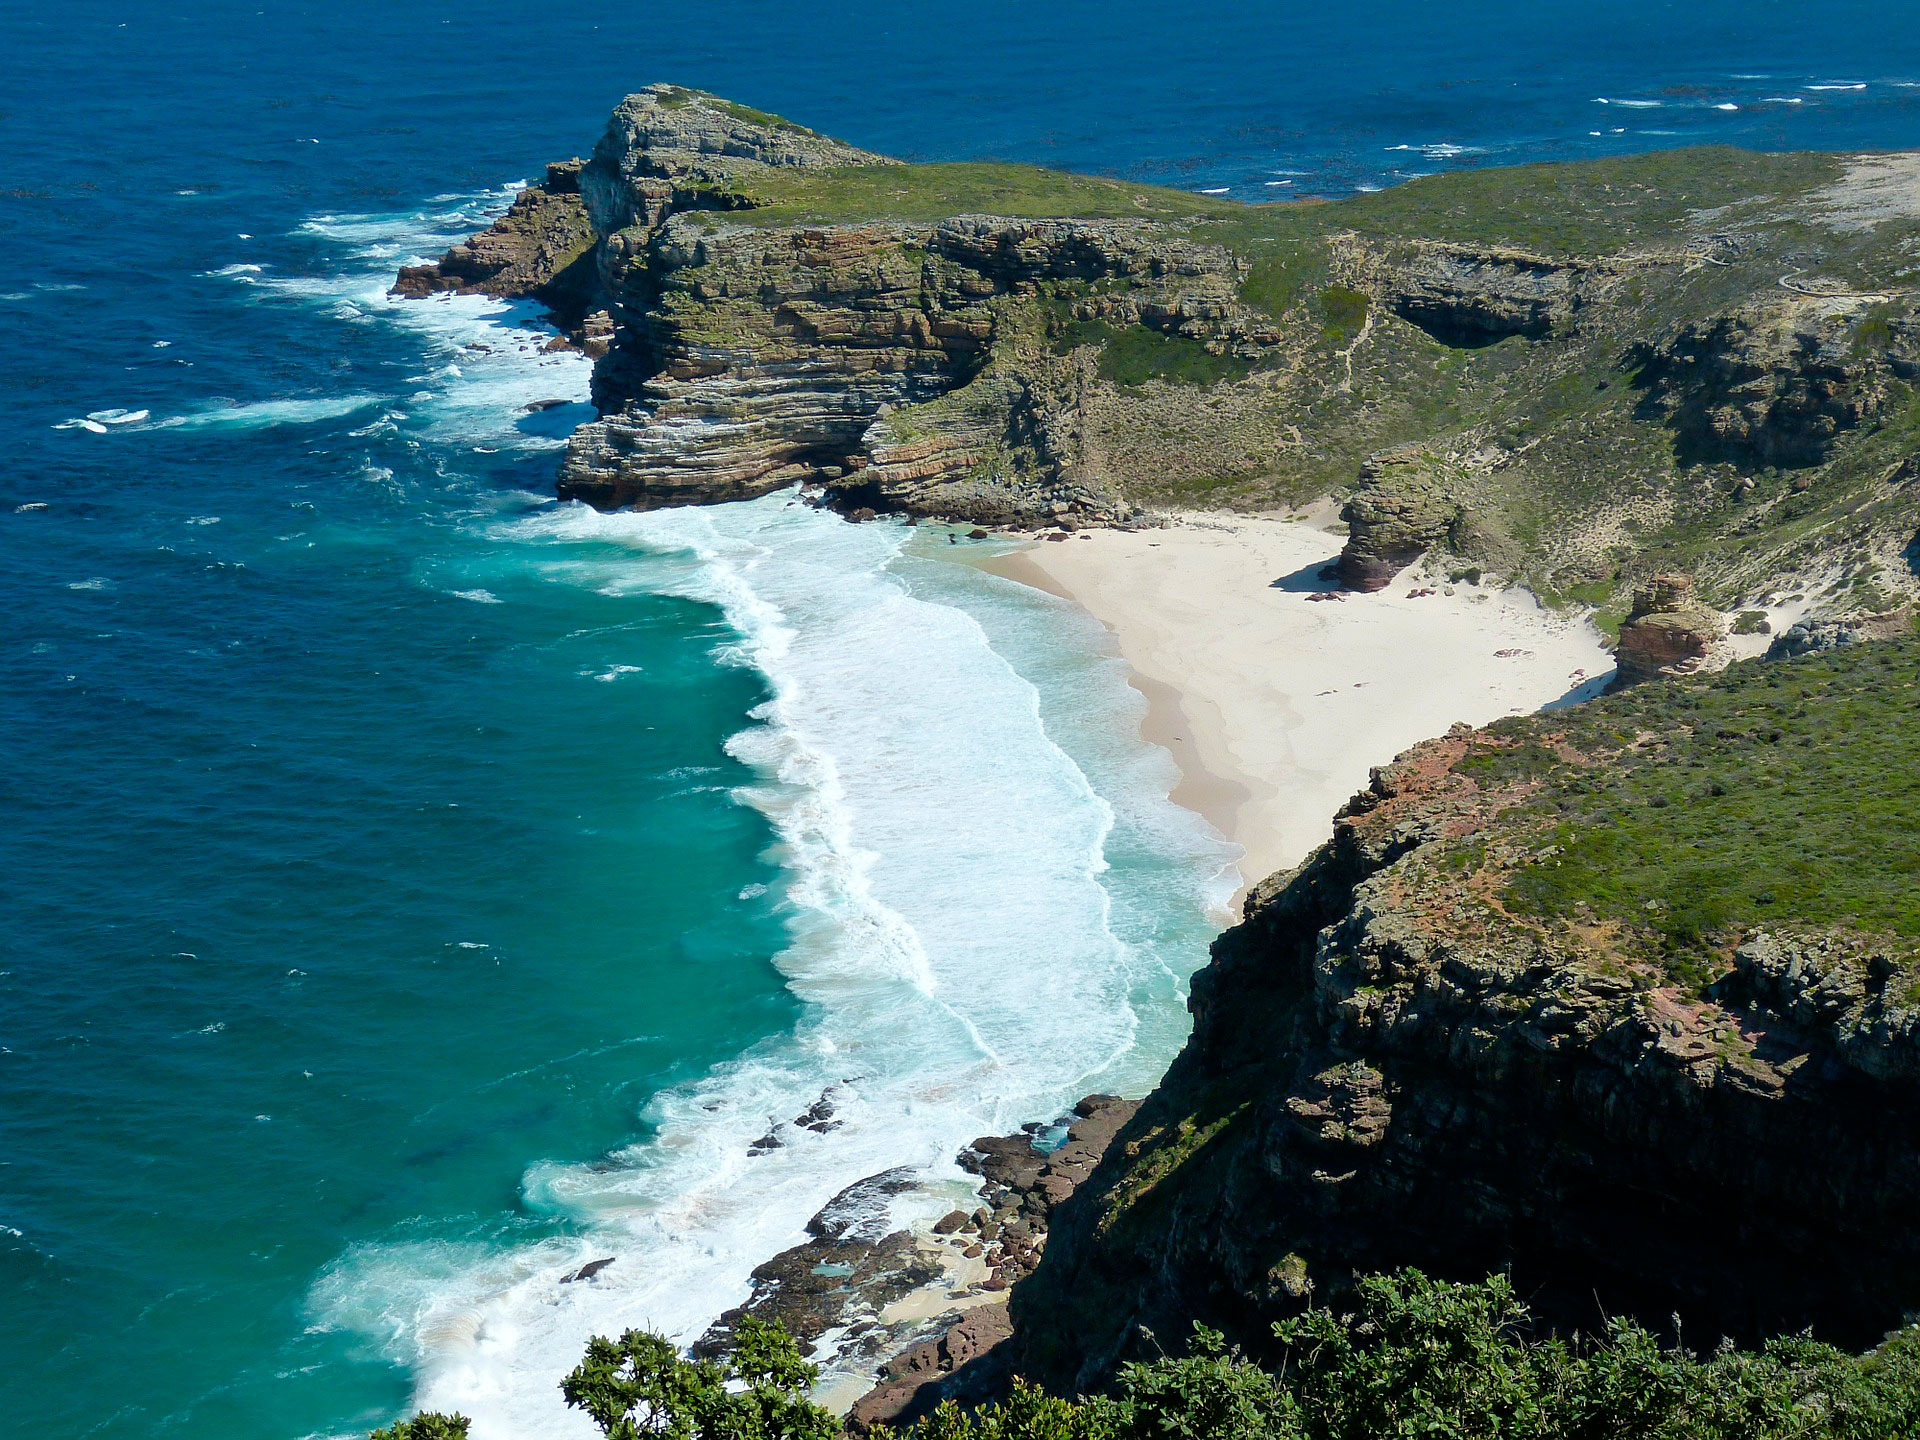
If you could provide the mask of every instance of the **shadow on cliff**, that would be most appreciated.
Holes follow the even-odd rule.
[[[577,427],[598,418],[594,405],[584,402],[541,403],[543,408],[522,415],[514,424],[514,428],[521,433],[561,440],[567,439]]]
[[[1542,705],[1540,709],[1544,712],[1557,711],[1602,696],[1618,671],[1610,668],[1578,681],[1562,695]]]

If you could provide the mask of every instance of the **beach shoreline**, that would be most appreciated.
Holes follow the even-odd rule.
[[[1373,594],[1347,593],[1320,572],[1337,557],[1344,531],[1325,507],[1299,515],[1182,514],[1158,529],[1079,531],[1062,540],[1038,540],[976,563],[1002,577],[1044,590],[1078,606],[1105,626],[1146,703],[1140,735],[1170,752],[1181,776],[1170,796],[1245,850],[1233,915],[1249,890],[1267,876],[1296,865],[1331,833],[1331,816],[1377,766],[1455,723],[1481,724],[1598,694],[1613,666],[1602,638],[1585,617],[1547,612],[1529,593],[1449,580],[1445,573],[1416,565]]]

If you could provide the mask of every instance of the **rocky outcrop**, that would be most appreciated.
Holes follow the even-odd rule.
[[[1398,573],[1436,545],[1460,549],[1466,512],[1462,497],[1463,477],[1460,467],[1421,447],[1408,447],[1371,457],[1363,468],[1359,484],[1340,512],[1350,531],[1338,561],[1339,580],[1350,590],[1370,592],[1384,588]]]
[[[1271,1322],[1308,1303],[1334,1303],[1355,1274],[1412,1265],[1459,1280],[1506,1268],[1536,1311],[1558,1324],[1590,1328],[1606,1313],[1632,1313],[1659,1327],[1678,1314],[1692,1344],[1814,1327],[1836,1341],[1872,1342],[1920,1296],[1920,1132],[1910,1123],[1920,1045],[1911,953],[1881,951],[1869,940],[1764,932],[1747,940],[1731,975],[1703,992],[1608,950],[1607,927],[1545,926],[1505,911],[1485,871],[1517,840],[1502,818],[1528,803],[1559,742],[1542,723],[1519,736],[1460,731],[1403,755],[1341,812],[1334,839],[1297,870],[1261,885],[1192,987],[1193,1040],[1085,1186],[1057,1213],[1045,1261],[1012,1298],[1022,1370],[1063,1388],[1098,1385],[1124,1357],[1152,1354],[1202,1320],[1259,1351]]]
[[[1724,647],[1725,623],[1720,613],[1696,600],[1692,578],[1670,574],[1655,576],[1636,589],[1632,610],[1622,623],[1614,650],[1618,671],[1610,687],[1616,689],[1656,678],[1668,678],[1720,667],[1729,657]]]
[[[749,497],[798,482],[819,484],[850,506],[1005,523],[1037,523],[1068,513],[1111,519],[1128,513],[1124,501],[1075,476],[1070,376],[1063,395],[1030,370],[1009,363],[983,376],[1009,304],[1034,298],[1045,284],[1106,282],[1120,287],[1089,312],[1176,332],[1197,329],[1253,343],[1261,328],[1234,299],[1235,265],[1222,247],[1194,244],[1145,222],[1028,220],[962,215],[931,225],[755,226],[700,213],[673,216],[641,239],[626,231],[608,240],[603,269],[624,327],[621,346],[595,383],[604,418],[578,431],[563,465],[561,494],[605,506],[654,506]],[[910,416],[903,413],[955,392],[952,404]]]
[[[808,1238],[755,1268],[747,1301],[720,1316],[693,1348],[705,1356],[726,1350],[742,1317],[778,1321],[809,1355],[831,1334],[835,1364],[844,1369],[874,1368],[876,1387],[853,1408],[855,1424],[902,1423],[923,1414],[942,1399],[987,1392],[1005,1380],[1005,1372],[976,1364],[962,1380],[953,1373],[979,1359],[1011,1333],[1002,1302],[1007,1292],[1040,1262],[1053,1212],[1085,1180],[1140,1102],[1102,1094],[1083,1098],[1059,1127],[1031,1124],[1015,1135],[977,1138],[958,1158],[963,1167],[981,1178],[979,1206],[944,1216],[928,1235],[894,1227],[891,1210],[898,1197],[922,1184],[913,1169],[887,1170],[846,1187],[806,1224]],[[836,1127],[831,1090],[791,1124],[818,1132]],[[777,1126],[751,1147],[757,1153],[780,1146],[785,1126]],[[568,1279],[587,1278],[612,1261],[598,1261]]]
[[[590,314],[601,308],[595,257],[596,234],[579,189],[582,164],[578,159],[548,166],[544,181],[520,192],[505,214],[486,230],[447,251],[436,263],[400,268],[392,294],[414,299],[442,292],[473,293],[505,298],[530,298],[549,308],[558,327],[569,332],[582,330]],[[595,327],[604,338],[605,327]]]
[[[1427,245],[1393,268],[1386,287],[1390,305],[1401,316],[1448,345],[1471,346],[1490,344],[1513,335],[1538,340],[1570,329],[1576,312],[1586,301],[1584,282],[1590,267],[1576,262],[1558,261],[1516,250]]]
[[[605,506],[654,506],[747,497],[802,480],[830,479],[866,462],[862,436],[884,408],[925,401],[953,387],[978,360],[992,329],[991,316],[958,275],[915,246],[916,233],[894,225],[792,230],[711,224],[704,216],[675,216],[648,240],[644,264],[627,255],[624,235],[609,242],[609,272],[625,325],[624,348],[647,353],[633,368],[651,370],[627,399],[600,391],[604,418],[577,431],[562,468],[561,493]]]
[[[1205,196],[1008,165],[906,165],[701,91],[657,84],[620,102],[588,160],[556,167],[487,232],[399,279],[402,294],[464,289],[543,299],[575,343],[594,353],[597,420],[576,431],[561,466],[560,494],[596,505],[650,507],[746,498],[798,483],[849,515],[884,512],[1007,526],[1123,524],[1144,508],[1294,508],[1354,484],[1343,573],[1354,589],[1377,588],[1424,550],[1439,550],[1547,593],[1586,593],[1633,570],[1626,551],[1685,554],[1719,593],[1760,594],[1842,552],[1879,556],[1859,594],[1889,607],[1920,593],[1914,571],[1890,559],[1912,536],[1910,429],[1897,399],[1920,373],[1920,322],[1903,285],[1905,232],[1876,220],[1835,239],[1820,161],[1722,153],[1428,177],[1417,203],[1363,196],[1316,205],[1236,206]],[[1691,210],[1675,188],[1696,186],[1733,204]],[[1697,459],[1753,473],[1690,472]]]
[[[751,182],[768,172],[898,164],[895,160],[855,148],[779,117],[703,92],[657,83],[620,101],[582,174],[580,188],[596,231],[604,236],[635,228],[651,232],[673,215],[687,210],[743,208],[751,204]]]
[[[1808,467],[1830,457],[1836,439],[1881,412],[1893,395],[1893,383],[1920,377],[1920,324],[1910,304],[1874,304],[1868,296],[1791,294],[1685,325],[1661,344],[1639,347],[1639,381],[1673,429],[1683,462],[1722,462],[1765,467]]]
[[[892,1338],[880,1317],[888,1305],[914,1291],[939,1281],[945,1272],[938,1256],[926,1252],[911,1233],[891,1227],[888,1203],[918,1183],[910,1170],[893,1170],[863,1179],[839,1193],[806,1224],[810,1239],[771,1258],[754,1270],[749,1300],[721,1315],[694,1347],[697,1354],[713,1354],[726,1347],[738,1322],[746,1316],[779,1321],[809,1354],[816,1340],[830,1330],[843,1330],[851,1342],[885,1353]]]
[[[1037,1143],[1035,1125],[1018,1135],[976,1139],[961,1162],[982,1177],[985,1206],[969,1214],[957,1211],[940,1221],[935,1230],[964,1247],[967,1256],[983,1256],[995,1266],[982,1290],[1004,1291],[1034,1270],[1045,1247],[1050,1217],[1092,1173],[1117,1134],[1139,1109],[1139,1103],[1111,1095],[1092,1095],[1078,1103],[1062,1143],[1050,1150]],[[882,1366],[875,1388],[853,1406],[848,1417],[857,1431],[880,1425],[902,1426],[921,1418],[946,1399],[964,1402],[985,1398],[1004,1386],[1010,1375],[1012,1325],[1002,1304],[972,1307],[940,1335],[909,1348]]]
[[[1912,611],[1903,609],[1885,614],[1803,619],[1794,623],[1775,637],[1767,649],[1766,658],[1772,660],[1815,654],[1865,641],[1889,639],[1913,629]]]

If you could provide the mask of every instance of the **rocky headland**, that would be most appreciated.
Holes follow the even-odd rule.
[[[717,96],[658,84],[623,100],[587,160],[556,163],[491,229],[398,278],[403,296],[453,289],[540,300],[572,342],[596,354],[596,419],[575,433],[558,476],[559,493],[606,507],[708,503],[801,484],[839,508],[1017,527],[1129,524],[1164,508],[1276,509],[1336,496],[1351,530],[1339,573],[1351,588],[1370,591],[1416,560],[1522,583],[1552,601],[1592,605],[1612,625],[1653,575],[1688,573],[1701,606],[1820,622],[1899,613],[1913,597],[1912,455],[1920,438],[1920,322],[1909,252],[1920,239],[1920,175],[1907,157],[1675,152],[1584,164],[1449,174],[1331,203],[1259,206],[1006,164],[905,165]]]
[[[1351,1294],[1358,1276],[1407,1264],[1465,1281],[1505,1268],[1542,1317],[1574,1330],[1623,1312],[1705,1343],[1801,1331],[1863,1345],[1899,1323],[1919,1298],[1920,913],[1913,907],[1920,756],[1910,744],[1920,652],[1910,633],[1920,469],[1920,168],[1911,157],[1680,151],[1577,165],[1455,173],[1333,203],[1257,206],[1010,165],[904,165],[708,94],[658,85],[624,100],[588,160],[556,165],[487,232],[399,278],[404,296],[454,289],[539,300],[595,362],[596,418],[571,438],[557,491],[603,508],[731,501],[795,484],[852,517],[884,513],[1050,531],[1151,524],[1162,510],[1340,508],[1346,543],[1325,580],[1369,606],[1411,565],[1440,585],[1514,582],[1617,630],[1620,693],[1578,707],[1432,738],[1376,772],[1305,862],[1261,882],[1193,985],[1193,1039],[1143,1105],[1095,1105],[1051,1156],[1029,1134],[973,1147],[984,1200],[918,1237],[878,1222],[897,1176],[874,1176],[816,1216],[808,1242],[762,1266],[743,1313],[890,1355],[859,1423],[915,1416],[936,1398],[989,1395],[1017,1370],[1064,1391],[1092,1389],[1202,1321],[1259,1354],[1275,1321]],[[900,1308],[933,1288],[949,1309]]]
[[[1344,808],[1328,845],[1260,888],[1194,983],[1192,1042],[1055,1223],[1044,1264],[1014,1295],[1019,1368],[1064,1389],[1099,1387],[1121,1360],[1154,1354],[1200,1319],[1259,1351],[1271,1323],[1311,1303],[1338,1305],[1357,1275],[1408,1264],[1461,1280],[1507,1268],[1538,1314],[1583,1331],[1623,1312],[1705,1343],[1801,1331],[1864,1345],[1903,1323],[1920,1295],[1920,1251],[1910,1221],[1920,1203],[1920,917],[1911,908],[1913,781],[1906,772],[1920,648],[1910,639],[1639,688],[1571,710],[1443,736],[1402,755]]]

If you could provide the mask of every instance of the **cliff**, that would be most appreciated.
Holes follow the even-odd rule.
[[[573,338],[596,352],[599,420],[579,430],[561,467],[560,493],[603,506],[651,506],[741,498],[797,482],[841,506],[993,524],[1111,524],[1160,507],[1281,508],[1331,494],[1348,501],[1347,582],[1370,589],[1425,554],[1624,616],[1637,583],[1668,570],[1696,575],[1703,603],[1723,608],[1789,601],[1822,619],[1893,613],[1913,594],[1911,482],[1920,445],[1920,314],[1908,254],[1920,236],[1920,165],[1912,155],[1757,155],[1715,149],[1447,175],[1326,204],[1255,205],[1008,164],[903,165],[715,96],[659,84],[622,101],[588,161],[557,166],[488,232],[400,278],[402,294],[454,287],[543,299]]]
[[[1900,640],[1634,689],[1572,710],[1456,732],[1417,747],[1380,771],[1340,814],[1333,839],[1298,869],[1261,885],[1193,985],[1194,1036],[1172,1070],[1055,1222],[1043,1264],[1012,1296],[1026,1371],[1061,1386],[1096,1386],[1121,1358],[1153,1353],[1142,1327],[1170,1343],[1199,1318],[1259,1350],[1271,1323],[1312,1301],[1337,1302],[1358,1274],[1408,1264],[1461,1280],[1506,1267],[1539,1314],[1587,1330],[1623,1311],[1662,1329],[1676,1316],[1694,1344],[1811,1328],[1834,1341],[1866,1344],[1901,1322],[1920,1296],[1920,1126],[1920,910],[1914,906],[1918,641]]]

